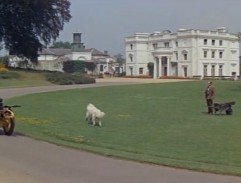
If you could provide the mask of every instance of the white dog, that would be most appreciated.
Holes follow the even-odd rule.
[[[92,117],[93,111],[97,108],[92,104],[88,104],[86,108],[87,109],[86,114],[86,119],[90,124],[92,121]]]
[[[97,108],[92,104],[88,104],[87,106],[86,119],[90,124],[91,122],[93,126],[96,125],[97,122],[100,127],[102,126],[101,120],[105,115],[106,114]]]

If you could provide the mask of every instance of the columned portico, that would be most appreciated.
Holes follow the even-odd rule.
[[[171,76],[175,75],[175,76],[177,75],[176,70],[177,64],[172,64],[171,62],[171,58],[170,56],[162,55],[158,55],[160,56],[155,56],[154,59],[154,73],[153,77],[156,79],[160,77],[167,76]]]

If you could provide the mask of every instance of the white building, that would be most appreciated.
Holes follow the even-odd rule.
[[[232,34],[227,32],[226,28],[220,28],[215,31],[187,29],[179,29],[176,34],[168,30],[162,32],[146,33],[136,33],[132,36],[125,39],[126,58],[126,76],[133,76],[148,75],[149,71],[146,65],[150,62],[154,63],[154,68],[153,77],[157,78],[165,76],[192,77],[204,77],[239,76],[239,39],[238,35]]]
[[[44,48],[38,52],[38,64],[32,64],[29,60],[20,58],[14,55],[10,55],[9,60],[9,67],[15,67],[26,68],[38,70],[57,71],[63,72],[63,62],[73,60],[78,61],[82,61],[90,63],[94,63],[96,66],[94,73],[91,71],[86,71],[89,73],[95,74],[99,74],[110,73],[115,71],[116,67],[121,67],[116,63],[116,59],[112,58],[108,55],[107,51],[102,52],[94,48],[86,49],[84,45],[81,41],[81,33],[73,33],[73,42],[71,45],[71,49],[55,48]]]

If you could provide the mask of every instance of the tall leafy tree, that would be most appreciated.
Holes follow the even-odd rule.
[[[115,60],[121,65],[125,63],[125,59],[124,59],[122,54],[118,53],[120,54],[118,54],[113,57],[117,59]]]
[[[61,48],[70,49],[71,48],[71,44],[69,42],[65,42],[59,41],[58,42],[54,42],[52,46],[49,48]]]
[[[43,45],[48,45],[51,41],[56,39],[59,35],[59,33],[63,28],[65,23],[71,19],[70,9],[70,2],[67,0],[0,0],[0,43],[4,41],[4,47],[12,54],[28,58],[33,62],[37,61],[37,52],[42,49]]]

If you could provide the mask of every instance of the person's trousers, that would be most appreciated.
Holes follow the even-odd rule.
[[[208,113],[211,114],[213,113],[213,100],[211,99],[206,99],[207,104],[208,108]]]

